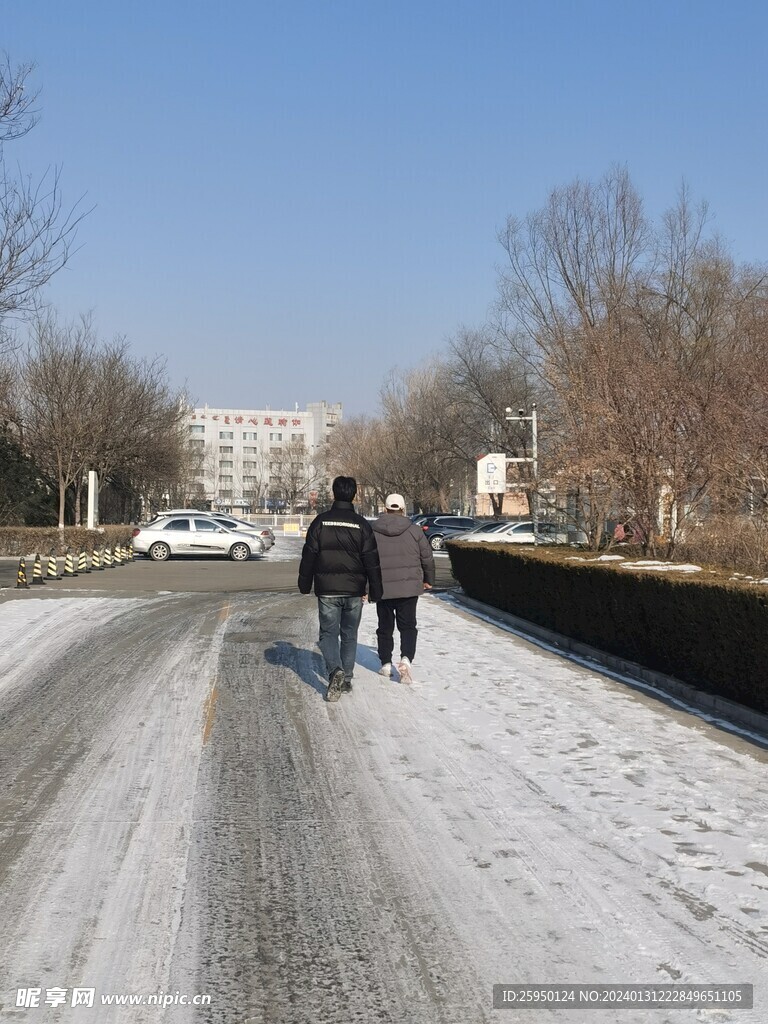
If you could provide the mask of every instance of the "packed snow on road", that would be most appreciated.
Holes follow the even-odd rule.
[[[334,705],[323,700],[314,597],[240,593],[64,598],[8,597],[0,603],[0,906],[0,1016],[17,1012],[49,1021],[371,1022],[587,1021],[593,1012],[535,1008],[506,1013],[491,1009],[494,984],[754,984],[755,1009],[615,1009],[594,1018],[624,1022],[768,1021],[768,791],[765,784],[766,752],[755,743],[538,646],[463,609],[450,595],[430,595],[419,602],[419,643],[410,687],[377,675],[375,608],[365,606],[353,690]],[[207,1005],[138,1003],[129,1011],[104,1002],[104,996],[208,994]],[[18,1006],[30,990],[65,992],[64,1003],[38,1010]],[[100,1009],[72,1004],[74,988],[89,990]]]

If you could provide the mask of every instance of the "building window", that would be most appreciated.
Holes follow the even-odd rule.
[[[190,439],[189,443],[192,449],[196,451],[204,449],[206,443],[204,439]]]
[[[219,492],[219,499],[232,499],[233,494],[232,490],[224,490]]]
[[[205,430],[205,425],[191,425],[190,430],[190,434],[204,434]]]
[[[305,440],[305,435],[302,433],[295,433],[291,435],[291,441],[303,443]]]
[[[243,481],[244,485],[249,486],[258,485],[259,481],[258,477],[254,476],[249,476],[247,475],[243,477]]]
[[[274,433],[270,433],[269,438],[270,442],[282,442],[282,432],[276,432]]]
[[[229,454],[233,453],[233,446],[220,446],[218,451],[222,454]]]
[[[245,455],[254,455],[258,454],[258,447],[253,447],[246,446],[242,449]]]
[[[257,441],[257,433],[254,431],[247,431],[243,433],[242,437],[244,441]]]
[[[233,431],[219,431],[219,439],[233,439],[234,435]]]
[[[224,470],[229,469],[233,469],[234,465],[234,462],[230,460],[221,460],[219,469]]]
[[[219,475],[219,486],[231,486],[233,483],[233,475]]]

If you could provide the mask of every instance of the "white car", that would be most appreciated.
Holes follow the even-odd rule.
[[[472,534],[466,534],[456,537],[456,540],[472,540],[485,543],[509,543],[534,544],[537,539],[539,544],[568,544],[572,539],[569,535],[567,527],[548,521],[538,522],[537,538],[534,534],[534,525],[532,521],[519,522],[502,524],[499,529],[491,529],[479,535],[475,530]]]
[[[273,530],[269,527],[252,524],[246,521],[225,513],[211,512],[210,516],[223,525],[228,525],[233,529],[256,533],[261,539],[267,551],[271,549],[275,543],[275,536]]]
[[[447,539],[452,540],[457,540],[475,542],[485,541],[490,534],[494,534],[512,525],[518,525],[507,521],[495,521],[483,523],[466,532],[458,533],[453,537]]]
[[[161,515],[148,524],[134,528],[132,537],[134,552],[147,555],[151,560],[164,561],[173,556],[226,556],[235,561],[245,561],[256,555],[262,555],[266,549],[260,537],[253,533],[229,529],[204,514],[190,514]]]
[[[261,538],[265,551],[271,550],[275,543],[275,535],[271,528],[255,525],[228,514],[215,511],[204,511],[193,509],[171,509],[157,515],[149,521],[153,523],[160,518],[179,515],[194,515],[198,517],[203,516],[209,517],[227,528],[255,534]]]

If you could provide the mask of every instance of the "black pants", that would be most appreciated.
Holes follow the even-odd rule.
[[[394,646],[394,630],[396,622],[400,637],[400,655],[412,661],[415,655],[417,635],[416,620],[417,597],[380,600],[376,605],[379,625],[377,630],[378,654],[382,664],[391,663]]]

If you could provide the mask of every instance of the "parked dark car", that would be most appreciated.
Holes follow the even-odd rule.
[[[441,550],[444,546],[445,539],[459,535],[480,525],[480,521],[468,516],[446,515],[427,516],[425,521],[419,524],[423,530],[433,550]]]

